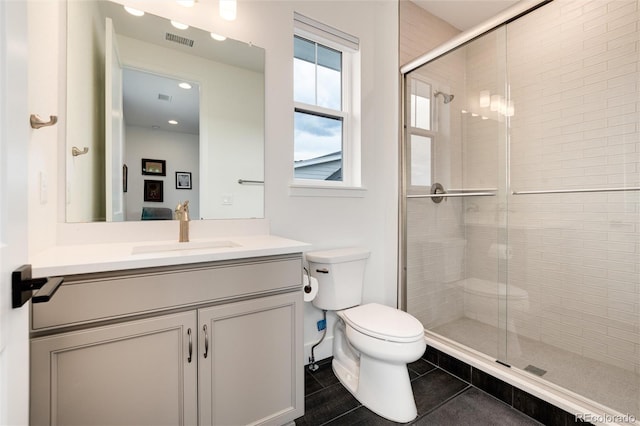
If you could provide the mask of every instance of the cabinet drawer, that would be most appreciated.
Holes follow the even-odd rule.
[[[32,305],[31,331],[43,331],[54,328],[67,327],[173,309],[254,296],[274,291],[301,288],[302,278],[302,263],[301,254],[287,257],[257,258],[235,262],[218,262],[178,268],[150,268],[126,275],[120,274],[112,276],[107,274],[64,277],[65,281],[50,302]]]

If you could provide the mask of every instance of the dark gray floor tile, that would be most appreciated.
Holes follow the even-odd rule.
[[[539,425],[539,423],[498,400],[475,388],[470,388],[464,392],[415,422],[414,425],[444,425],[448,426],[453,425],[459,426],[472,425],[476,426],[489,425],[507,425],[511,426],[528,425]]]
[[[440,352],[440,351],[431,346],[427,346],[427,347],[424,354],[422,358],[436,365],[438,364],[438,356]]]
[[[428,373],[411,382],[412,387],[419,416],[427,413],[464,389],[469,386],[468,384],[449,374],[439,369],[436,369]]]
[[[315,378],[312,374],[305,369],[304,377],[305,383],[305,396],[307,396],[324,388]]]
[[[399,425],[400,423],[393,422],[379,416],[364,406],[360,406],[360,407],[345,414],[330,422],[327,426],[354,426],[358,425],[369,426],[384,426]]]
[[[412,363],[408,364],[409,372],[414,372],[419,376],[424,374],[436,368],[436,366],[422,358]]]
[[[318,363],[319,369],[313,372],[306,370],[324,387],[328,387],[340,382],[333,372],[331,359],[323,360]]]
[[[458,377],[467,382],[471,382],[471,366],[447,354],[440,352],[438,355],[438,365],[443,369]]]
[[[340,383],[315,392],[305,398],[305,415],[295,420],[296,425],[304,425],[317,426],[327,422],[361,405]]]
[[[563,426],[569,424],[575,424],[575,417],[567,412],[520,389],[514,388],[514,393],[513,406],[518,410],[548,426]]]
[[[512,405],[513,401],[513,386],[480,370],[473,368],[472,373],[472,385],[499,399],[509,405]]]

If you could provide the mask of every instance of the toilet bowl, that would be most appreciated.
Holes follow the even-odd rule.
[[[369,255],[369,251],[355,248],[306,253],[311,275],[318,279],[318,294],[312,303],[321,309],[335,311],[338,319],[334,328],[332,368],[338,379],[353,395],[361,403],[376,414],[396,422],[409,422],[418,415],[406,364],[420,359],[426,348],[423,325],[415,318],[406,312],[377,303],[361,304],[365,262]]]
[[[417,319],[402,311],[383,305],[372,303],[337,312],[339,320],[334,331],[334,358],[332,364],[334,372],[342,384],[365,406],[377,414],[390,420],[398,422],[408,422],[418,416],[408,373],[407,364],[421,358],[426,348],[423,326]]]

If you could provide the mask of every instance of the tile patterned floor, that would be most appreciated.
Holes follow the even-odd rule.
[[[418,412],[418,416],[410,425],[478,425],[540,425],[536,421],[510,406],[429,362],[425,357],[409,365],[409,371]],[[397,424],[378,416],[360,404],[339,382],[332,370],[330,359],[319,362],[320,367],[315,373],[305,369],[305,415],[295,420],[297,426],[311,425],[315,426],[326,425],[336,426],[375,425],[392,425]]]

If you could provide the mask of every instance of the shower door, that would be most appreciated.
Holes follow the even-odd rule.
[[[640,419],[640,0],[555,0],[434,59],[404,75],[403,206],[403,306],[423,323],[428,333],[446,344],[465,346],[483,357],[512,366],[511,370],[531,381],[585,397],[586,404],[602,411],[630,416],[621,419]]]
[[[506,159],[507,99],[505,62],[505,28],[501,27],[451,52],[405,76],[405,142],[404,160],[406,268],[406,310],[419,319],[427,329],[498,359],[505,359],[507,352],[507,330],[506,305],[507,259],[504,251],[507,235]]]

